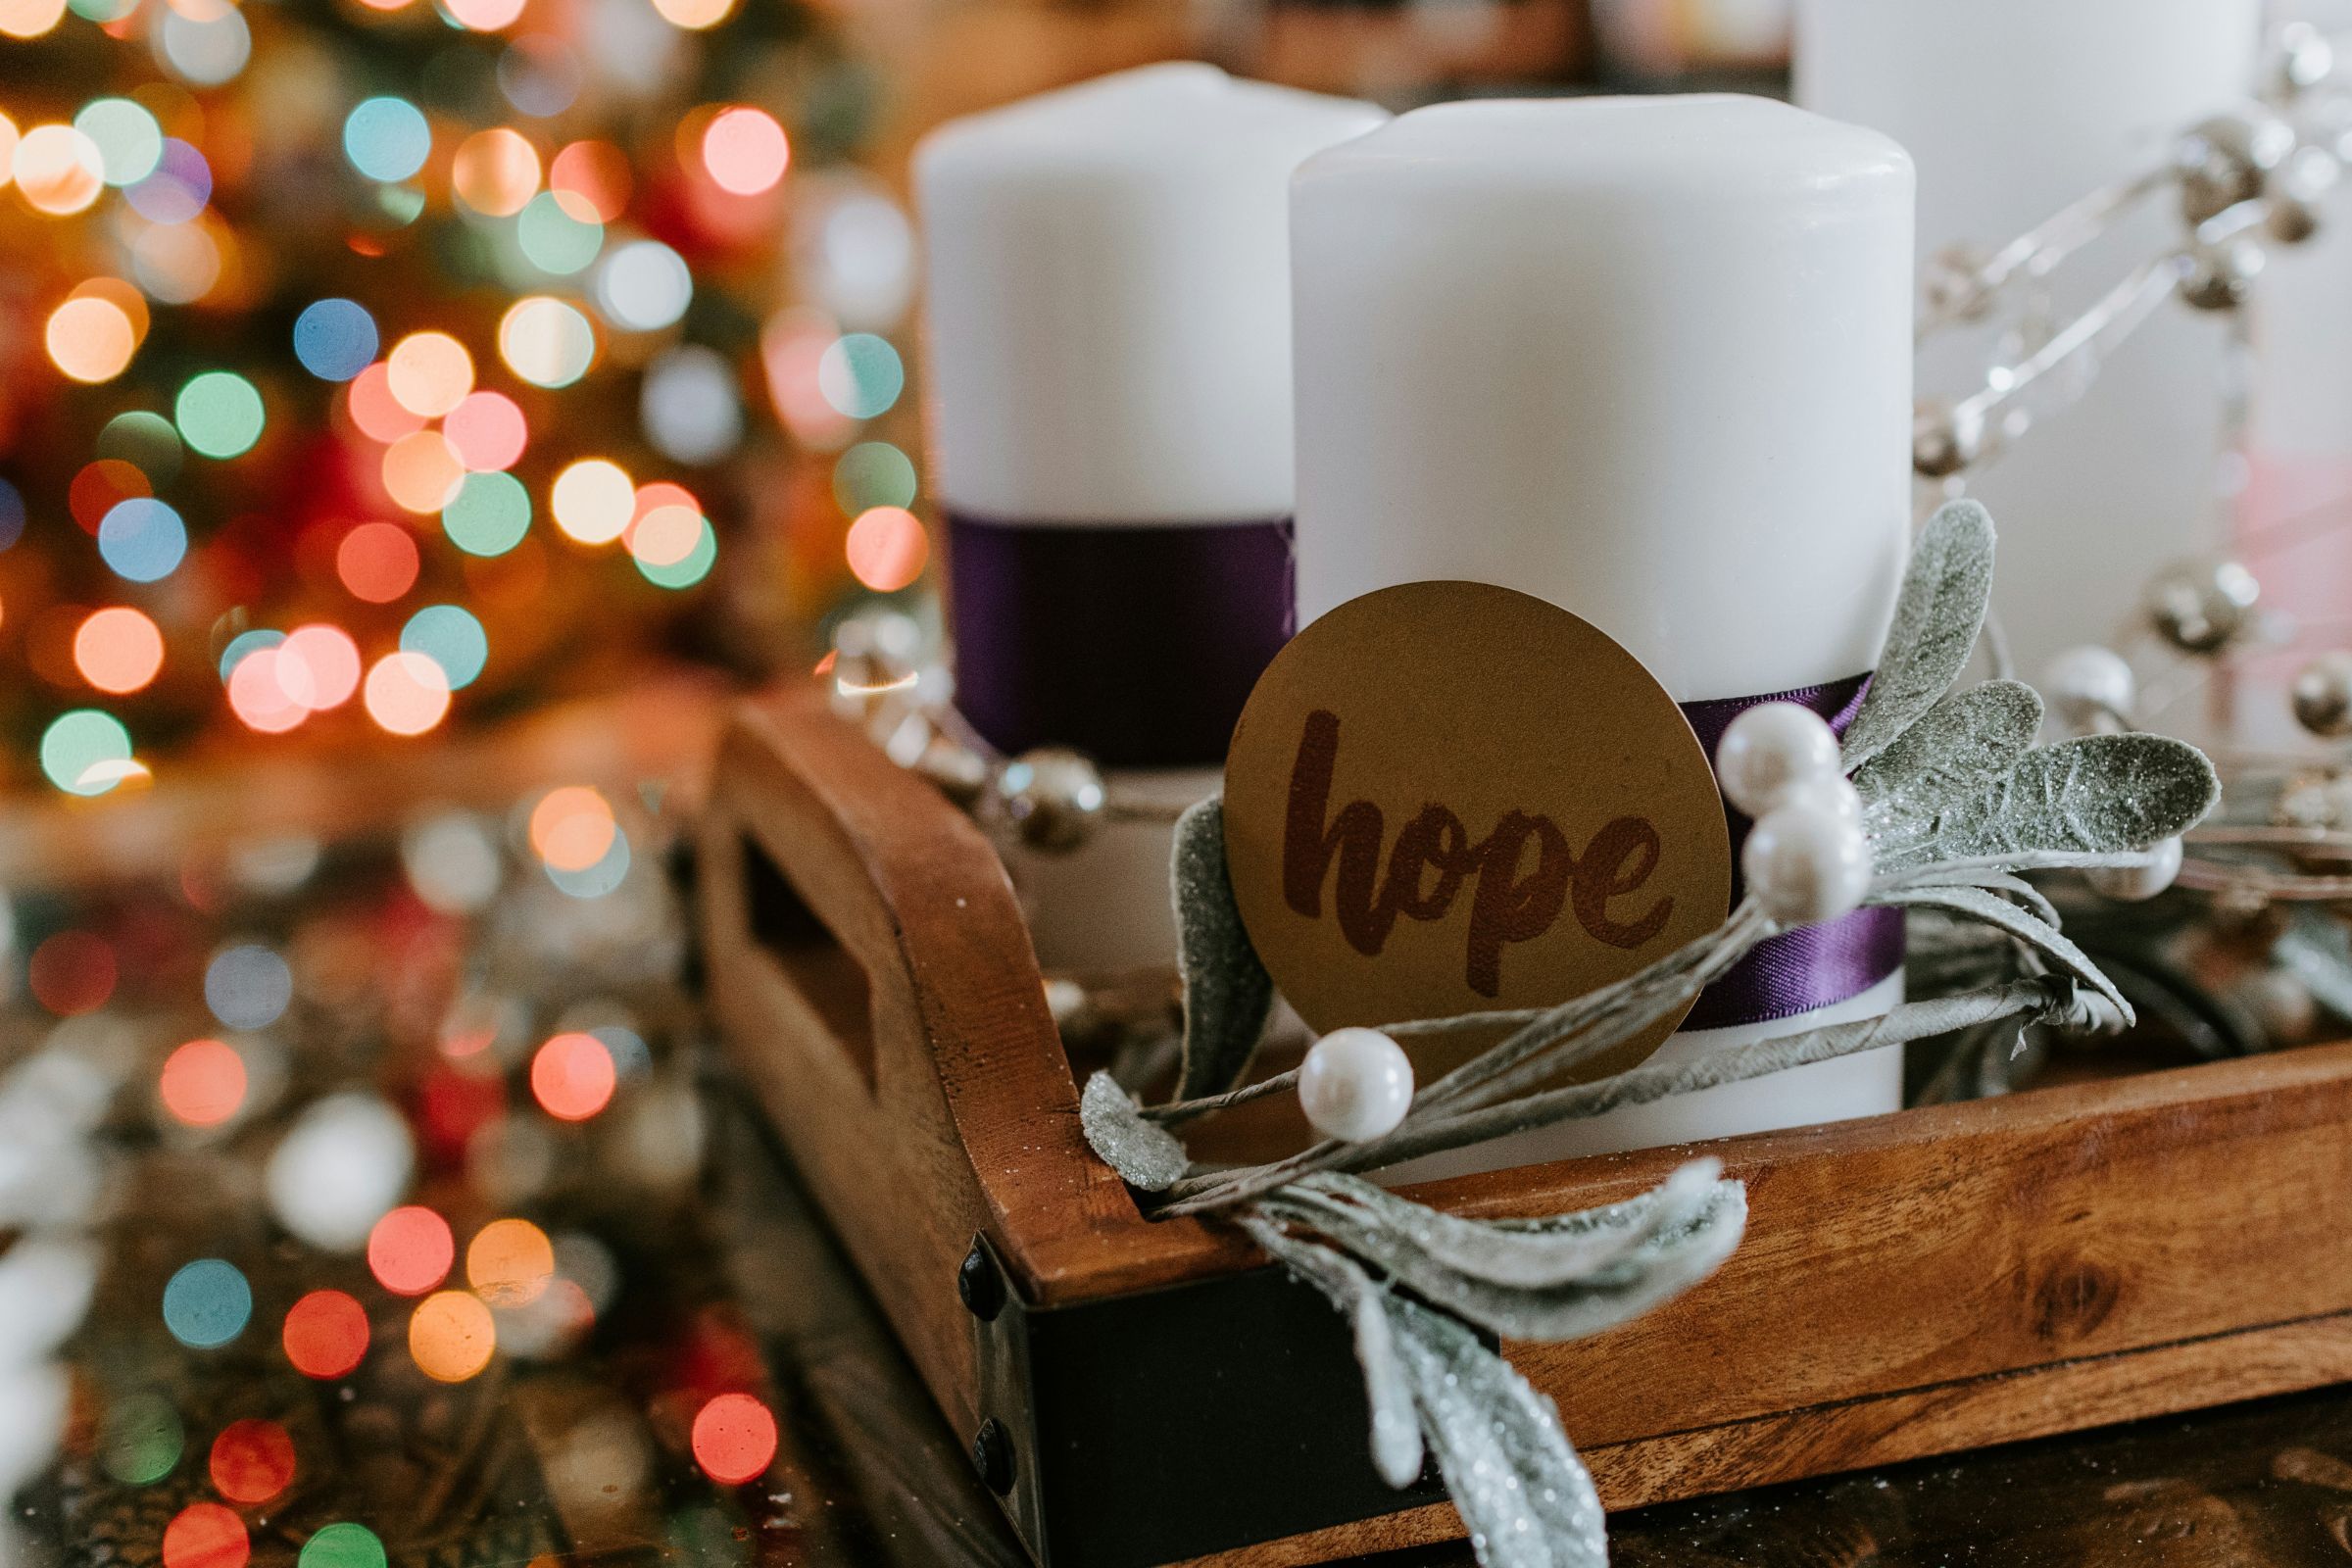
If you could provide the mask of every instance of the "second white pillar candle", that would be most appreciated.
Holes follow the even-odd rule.
[[[1622,642],[1687,707],[1847,682],[1874,666],[1907,552],[1911,378],[1913,175],[1908,157],[1889,139],[1759,98],[1706,97],[1454,104],[1422,110],[1307,162],[1293,184],[1293,261],[1298,447],[1298,545],[1301,625],[1357,595],[1407,581],[1467,577],[1544,596]],[[1882,1052],[1624,1111],[1476,1152],[1489,1165],[1877,1113],[1899,1105],[1900,1052]],[[1899,996],[1899,971],[1823,1007],[1677,1035],[1661,1053],[1685,1054],[1882,1011]]]

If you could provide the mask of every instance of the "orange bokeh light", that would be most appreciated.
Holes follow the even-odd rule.
[[[711,1479],[725,1485],[738,1485],[754,1480],[765,1472],[778,1449],[778,1429],[773,1415],[761,1401],[749,1395],[731,1392],[711,1398],[698,1413],[692,1425],[691,1444],[696,1460]]]
[[[448,678],[442,667],[426,655],[405,650],[383,656],[367,673],[364,702],[370,718],[389,733],[405,736],[422,734],[437,725],[450,709],[451,693]]]
[[[452,166],[452,183],[459,197],[474,211],[493,217],[510,217],[520,212],[537,190],[541,172],[538,152],[526,138],[512,128],[499,126],[469,135],[458,148]],[[482,5],[486,0],[470,0],[471,4]],[[487,0],[492,4],[503,4],[506,0]]]
[[[555,1273],[556,1261],[551,1241],[541,1227],[521,1218],[494,1220],[475,1235],[466,1251],[467,1282],[483,1300],[495,1306],[512,1307],[528,1304],[544,1294]]]
[[[496,1327],[488,1306],[471,1295],[451,1291],[434,1295],[419,1304],[410,1320],[409,1341],[412,1357],[426,1376],[445,1383],[463,1382],[484,1369],[496,1348]]]
[[[243,1058],[235,1049],[217,1039],[197,1039],[181,1045],[166,1060],[159,1079],[159,1096],[170,1114],[188,1126],[210,1128],[230,1120],[243,1105],[248,1088],[248,1074]]]
[[[365,1356],[371,1336],[366,1310],[356,1298],[341,1291],[322,1288],[304,1295],[287,1313],[281,1338],[288,1360],[303,1376],[322,1380],[341,1378],[357,1368]]]
[[[555,1035],[534,1054],[530,1074],[533,1096],[550,1115],[565,1121],[582,1121],[594,1116],[611,1102],[616,1083],[616,1072],[610,1051],[592,1035],[574,1032]]]
[[[702,162],[713,182],[733,195],[760,195],[779,183],[790,163],[790,146],[782,126],[767,112],[749,106],[736,106],[716,113],[704,131],[701,142]]]
[[[440,512],[455,497],[466,471],[457,452],[444,435],[436,430],[420,429],[396,439],[383,453],[380,475],[388,496],[404,510],[420,514]]]
[[[386,445],[424,428],[425,418],[407,410],[392,394],[389,364],[380,361],[368,366],[347,385],[347,406],[355,424],[369,438]]]
[[[417,1204],[393,1209],[376,1222],[368,1239],[367,1253],[370,1271],[383,1287],[397,1295],[419,1296],[436,1288],[447,1276],[455,1260],[455,1241],[447,1222],[435,1211]]]
[[[844,550],[852,571],[861,584],[880,593],[906,588],[920,576],[930,554],[927,534],[920,520],[903,507],[873,507],[860,514],[848,531]]]
[[[117,695],[137,692],[152,682],[160,670],[165,653],[161,632],[152,619],[138,610],[115,606],[90,614],[74,632],[74,655],[75,667],[95,689]]]
[[[53,363],[66,376],[82,383],[97,383],[112,379],[126,368],[138,344],[138,335],[130,317],[114,301],[91,294],[63,301],[48,318],[44,334],[45,347]]]
[[[598,863],[610,850],[617,830],[612,810],[600,792],[585,786],[570,786],[550,791],[533,809],[529,824],[529,839],[535,851],[554,870],[581,872]]]
[[[401,598],[416,582],[419,568],[419,553],[411,530],[397,523],[380,521],[359,524],[344,537],[337,549],[337,575],[352,596],[368,603],[385,604]]]

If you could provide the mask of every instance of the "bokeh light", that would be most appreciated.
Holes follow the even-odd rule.
[[[929,556],[928,536],[920,520],[903,507],[878,506],[861,513],[852,525],[845,540],[845,554],[851,569],[861,584],[878,592],[896,591],[911,584],[921,575]]]
[[[293,987],[292,972],[285,959],[270,948],[258,943],[233,943],[215,953],[206,965],[203,994],[208,1007],[225,1028],[245,1030],[265,1029],[277,1022],[291,1003]]]
[[[772,1462],[778,1446],[778,1429],[773,1415],[762,1402],[748,1394],[728,1393],[710,1399],[697,1414],[691,1429],[691,1446],[697,1462],[711,1479],[725,1485],[740,1485],[760,1477]]]
[[[299,663],[284,661],[282,633],[247,633],[258,640],[239,653],[227,678],[227,697],[232,711],[244,725],[263,734],[284,733],[302,724],[308,716],[311,709],[292,688],[307,679],[307,672]]]
[[[634,180],[626,153],[608,141],[582,140],[565,145],[549,165],[548,187],[575,215],[611,224],[624,215]]]
[[[488,638],[478,618],[460,605],[444,604],[425,607],[413,615],[401,630],[400,645],[403,650],[424,656],[442,670],[451,690],[462,690],[477,679],[488,662]]]
[[[558,476],[551,490],[551,509],[559,529],[571,538],[585,544],[603,544],[619,538],[629,525],[635,510],[636,490],[627,472],[614,463],[602,459],[584,459],[567,466]]]
[[[85,384],[110,380],[126,368],[138,344],[138,332],[128,314],[116,301],[95,295],[83,295],[64,301],[50,314],[44,331],[45,347],[52,361],[66,376]]]
[[[408,179],[422,168],[431,149],[431,131],[422,114],[413,105],[397,97],[381,96],[366,100],[351,111],[344,123],[343,144],[348,159],[359,172],[375,181],[394,182]]]
[[[352,529],[338,545],[336,564],[338,578],[354,597],[371,604],[388,604],[404,596],[416,581],[420,561],[413,533],[401,524],[380,521],[360,524]]]
[[[526,535],[532,515],[529,494],[520,482],[503,470],[465,473],[455,494],[441,511],[443,529],[453,544],[469,555],[495,558],[514,549]]]
[[[104,188],[104,160],[97,146],[86,134],[66,123],[45,123],[25,131],[15,146],[12,162],[13,178],[24,200],[39,213],[52,217],[69,216],[91,206]]]
[[[361,654],[352,636],[337,626],[314,622],[295,628],[278,650],[278,677],[289,693],[314,712],[330,710],[348,702],[358,689],[362,668]],[[300,675],[292,673],[299,665]]]
[[[105,515],[117,503],[126,499],[152,497],[154,486],[148,475],[134,464],[118,458],[101,458],[81,466],[68,488],[68,507],[77,524],[94,536],[99,532]]]
[[[465,467],[478,473],[512,468],[524,453],[528,437],[527,423],[520,408],[510,397],[496,391],[480,390],[467,395],[443,420],[443,433]]]
[[[119,575],[133,582],[154,582],[166,577],[178,567],[186,553],[188,535],[177,512],[167,504],[149,497],[133,496],[109,508],[98,529],[98,546],[103,561]]]
[[[552,389],[569,386],[586,373],[594,360],[596,341],[593,327],[582,312],[563,301],[544,295],[521,298],[502,318],[499,332],[500,356],[512,371],[530,384]]]
[[[467,29],[480,32],[498,31],[514,24],[521,15],[526,0],[440,0],[449,16]]]
[[[427,1376],[444,1383],[464,1382],[486,1367],[496,1348],[496,1326],[489,1308],[473,1295],[449,1290],[432,1296],[417,1305],[409,1322],[409,1345],[413,1359]]]
[[[202,21],[175,11],[166,12],[155,36],[163,63],[184,80],[199,86],[216,86],[235,78],[251,56],[251,32],[240,11],[230,8]]]
[[[103,1417],[98,1436],[100,1461],[108,1474],[126,1487],[147,1486],[166,1477],[179,1464],[186,1435],[177,1412],[170,1400],[154,1391],[129,1394],[110,1404]]]
[[[370,717],[387,732],[398,735],[419,735],[433,728],[449,710],[451,686],[447,675],[431,658],[413,650],[405,649],[382,657],[370,669],[366,680],[364,703]]]
[[[654,507],[633,522],[627,534],[627,547],[639,565],[661,567],[674,566],[686,559],[700,540],[706,520],[693,506],[671,503]]]
[[[319,1529],[304,1544],[295,1568],[387,1568],[387,1555],[379,1538],[365,1526],[355,1522],[339,1521]]]
[[[510,127],[500,126],[476,132],[460,144],[452,164],[452,185],[460,200],[474,211],[488,217],[503,218],[517,215],[538,189],[541,172],[539,155],[528,139]]]
[[[538,802],[530,816],[528,834],[533,850],[550,865],[561,870],[581,871],[598,862],[609,852],[616,829],[614,814],[601,793],[587,786],[568,786],[550,791]]]
[[[552,1242],[541,1228],[525,1219],[510,1218],[493,1221],[476,1234],[466,1250],[466,1281],[479,1298],[490,1305],[505,1308],[523,1306],[541,1298],[555,1274],[556,1262]]]
[[[159,1097],[169,1113],[185,1125],[200,1128],[216,1127],[233,1118],[246,1101],[248,1078],[244,1060],[234,1048],[217,1039],[199,1039],[182,1044],[166,1060],[159,1079]]]
[[[703,345],[688,344],[669,349],[649,366],[641,386],[640,416],[649,440],[666,456],[681,464],[698,465],[711,462],[733,451],[743,437],[744,421],[735,369],[725,358]]]
[[[388,386],[395,400],[412,414],[427,418],[437,418],[453,411],[472,389],[474,373],[470,355],[457,339],[441,331],[419,331],[403,338],[387,357]]]
[[[373,360],[379,346],[379,333],[372,316],[357,302],[339,297],[315,301],[298,316],[293,328],[293,346],[297,359],[312,374],[323,380],[345,382],[360,374]]]
[[[573,275],[591,266],[602,247],[604,236],[603,224],[589,216],[566,211],[565,204],[551,192],[540,192],[526,203],[516,219],[516,240],[525,259],[544,272],[560,276]]]
[[[723,110],[710,120],[702,137],[701,160],[713,182],[724,190],[737,195],[755,195],[770,189],[782,179],[790,160],[789,142],[781,125],[767,112],[744,105]]]
[[[100,796],[138,772],[128,730],[113,714],[83,708],[60,715],[45,729],[39,749],[42,773],[58,788],[74,795]]]
[[[355,1298],[339,1290],[319,1289],[304,1295],[287,1313],[281,1336],[286,1358],[304,1376],[318,1380],[336,1380],[357,1369],[365,1357],[371,1337],[366,1310]]]
[[[153,113],[134,100],[119,97],[104,97],[91,100],[74,117],[74,124],[99,151],[105,183],[125,187],[145,178],[159,166],[163,152],[163,132]]]
[[[267,1418],[250,1418],[232,1422],[216,1437],[209,1456],[209,1473],[216,1490],[231,1502],[249,1504],[264,1502],[283,1492],[293,1481],[297,1463],[294,1444],[284,1425]]]
[[[99,459],[128,462],[153,484],[168,483],[178,476],[185,452],[172,423],[158,414],[143,410],[130,410],[112,417],[101,431],[92,449]]]
[[[901,449],[887,442],[873,441],[858,443],[845,451],[835,465],[833,476],[834,495],[843,512],[853,517],[876,506],[908,508],[917,496],[918,484],[915,466]]]
[[[111,694],[122,695],[139,691],[152,682],[162,666],[165,651],[161,632],[149,615],[124,606],[98,610],[82,621],[74,638],[74,666],[95,689]]]
[[[162,1311],[166,1326],[172,1336],[189,1348],[210,1349],[228,1345],[241,1335],[252,1313],[252,1293],[243,1273],[226,1260],[206,1257],[185,1264],[171,1277],[163,1295]]]
[[[684,315],[693,295],[693,277],[683,258],[669,246],[654,240],[637,240],[612,250],[598,267],[594,289],[599,309],[614,324],[628,330],[657,330],[673,324]]]
[[[421,1296],[442,1284],[455,1260],[455,1241],[447,1222],[435,1211],[417,1204],[391,1209],[368,1232],[367,1254],[370,1272],[386,1290],[401,1296]]]
[[[97,1010],[111,999],[118,979],[118,963],[112,947],[102,938],[90,932],[71,929],[49,936],[31,953],[26,963],[26,985],[40,1004],[60,1017],[79,1016]]]
[[[436,429],[419,429],[396,439],[384,452],[379,470],[387,495],[403,509],[419,514],[438,512],[451,503],[467,477],[465,465],[444,434]]]
[[[126,190],[125,197],[134,212],[155,224],[170,225],[189,222],[205,211],[213,192],[212,168],[199,149],[185,141],[170,137],[164,142],[156,169]]]
[[[391,393],[389,365],[379,362],[365,367],[350,382],[347,391],[347,406],[353,421],[365,436],[387,445],[423,429],[426,419],[403,408]]]
[[[160,1547],[162,1568],[244,1568],[251,1556],[250,1539],[245,1524],[234,1511],[222,1504],[207,1500],[190,1503],[175,1513],[164,1529]]]
[[[611,1102],[617,1078],[610,1050],[592,1035],[569,1031],[551,1038],[534,1054],[529,1074],[534,1098],[550,1115],[564,1121],[581,1121],[593,1117]]]
[[[182,387],[175,404],[175,421],[184,442],[195,451],[217,459],[231,459],[251,450],[266,426],[263,400],[252,383],[233,371],[218,370],[198,374]]]
[[[888,341],[871,333],[851,333],[840,338],[824,350],[817,364],[817,386],[827,403],[844,417],[868,420],[886,413],[896,404],[905,386],[905,370],[900,356]]]
[[[679,27],[698,30],[714,26],[732,13],[737,0],[654,0],[656,11],[666,21]]]
[[[66,9],[66,0],[0,0],[0,33],[22,39],[36,38],[49,31],[62,18]]]

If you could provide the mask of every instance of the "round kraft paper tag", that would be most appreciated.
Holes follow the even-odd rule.
[[[1728,909],[1732,873],[1726,817],[1707,758],[1675,701],[1637,659],[1592,624],[1543,600],[1489,584],[1445,580],[1396,586],[1349,601],[1306,627],[1282,650],[1256,685],[1236,729],[1224,784],[1230,878],[1250,936],[1285,997],[1316,1030],[1556,1004],[1627,976],[1721,923]],[[1640,1062],[1671,1032],[1685,1009],[1563,1078],[1595,1077]],[[1465,1053],[1416,1051],[1425,1073]]]

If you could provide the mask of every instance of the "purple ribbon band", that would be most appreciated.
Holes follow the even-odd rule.
[[[954,626],[957,707],[985,739],[1008,754],[1051,742],[1077,748],[1113,766],[1218,766],[1254,682],[1292,633],[1295,612],[1292,522],[1287,518],[1234,522],[1138,525],[1024,523],[949,512],[949,576]]]
[[[1726,974],[1703,991],[1681,1026],[1685,1030],[1717,1028],[1770,1021],[1833,1005],[1858,996],[1901,968],[1905,954],[1905,923],[1901,909],[1869,906],[1830,922],[1786,932],[1765,940]],[[1740,711],[1767,702],[1792,702],[1821,715],[1840,737],[1858,712],[1871,678],[1866,673],[1832,683],[1761,696],[1684,704],[1683,709],[1710,760],[1725,730]],[[1734,868],[1733,902],[1742,895],[1739,857],[1752,822],[1727,805]]]

